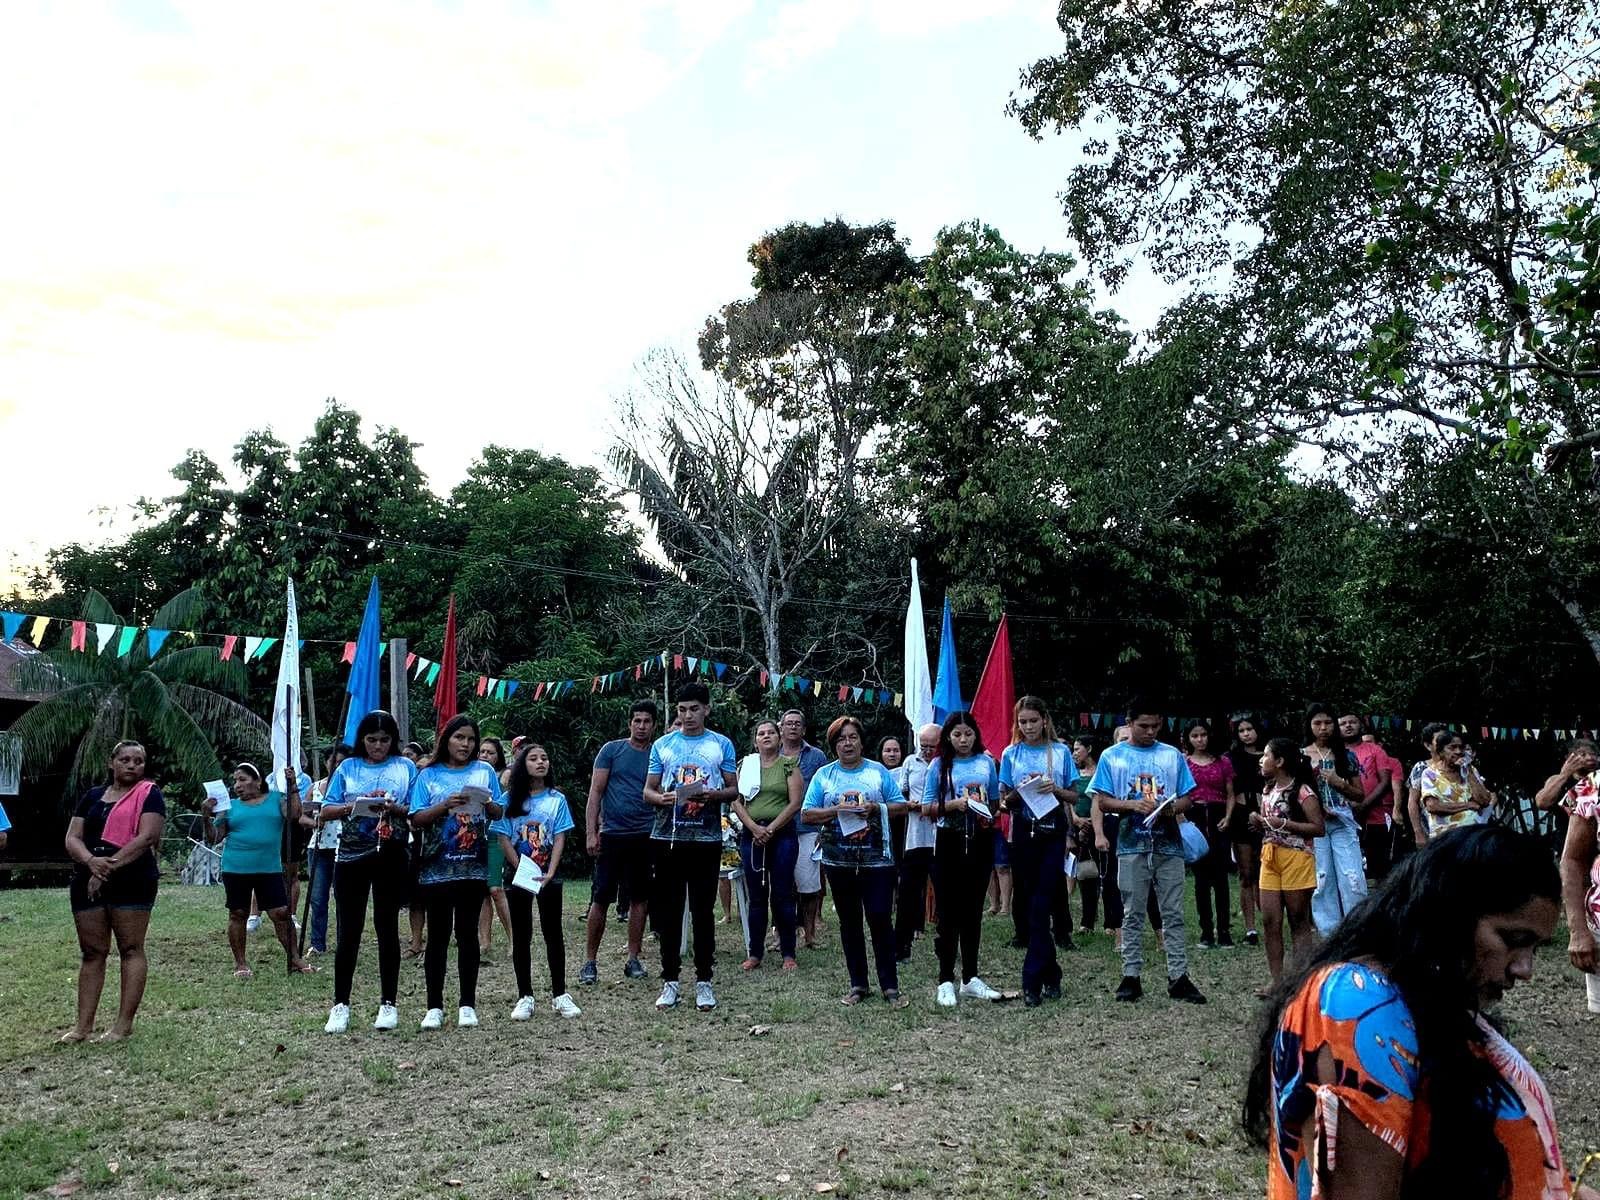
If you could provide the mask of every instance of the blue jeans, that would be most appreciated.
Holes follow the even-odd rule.
[[[795,886],[795,869],[798,853],[798,839],[792,825],[784,828],[764,846],[757,846],[748,830],[741,830],[739,848],[748,901],[748,956],[759,961],[764,956],[766,933],[769,923],[769,897],[771,910],[771,923],[777,927],[781,955],[786,958],[794,958],[796,951],[797,908]]]
[[[319,953],[326,953],[329,901],[335,870],[336,849],[313,849],[309,853],[310,946]]]
[[[1368,893],[1358,830],[1348,816],[1326,814],[1326,835],[1312,841],[1317,871],[1317,884],[1312,900],[1312,918],[1318,933],[1323,937],[1329,936],[1345,917]]]

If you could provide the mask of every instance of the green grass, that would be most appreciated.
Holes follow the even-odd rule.
[[[737,933],[719,927],[718,1010],[654,1012],[655,981],[620,981],[621,942],[613,927],[601,952],[603,985],[576,993],[584,1016],[564,1022],[543,1006],[526,1025],[508,1021],[514,990],[500,935],[479,987],[480,1029],[420,1035],[421,965],[403,963],[400,1030],[372,1032],[376,963],[371,944],[363,947],[351,1033],[339,1039],[321,1033],[332,991],[328,976],[288,978],[271,939],[251,939],[252,981],[232,980],[219,891],[166,887],[150,928],[151,983],[134,1038],[123,1046],[54,1046],[71,1021],[77,952],[62,891],[0,893],[0,1166],[0,1200],[38,1195],[56,1183],[78,1183],[80,1193],[125,1197],[677,1197],[693,1195],[800,1199],[831,1183],[834,1196],[1260,1196],[1264,1167],[1234,1128],[1256,986],[1266,974],[1260,952],[1246,948],[1196,955],[1192,973],[1214,1002],[1204,1009],[1173,1005],[1164,996],[1160,951],[1147,954],[1148,997],[1135,1009],[1110,1000],[1119,970],[1103,934],[1065,956],[1064,1000],[1030,1012],[1017,1003],[935,1010],[932,942],[923,939],[901,981],[913,1007],[839,1006],[845,982],[832,913],[822,950],[802,953],[800,971],[739,973]],[[1521,1045],[1548,1069],[1571,1157],[1600,1144],[1600,1115],[1591,1065],[1600,1059],[1600,1020],[1584,1019],[1578,977],[1552,951],[1508,1006]],[[1021,955],[1009,947],[1010,921],[988,922],[982,972],[996,986],[1017,988]],[[581,937],[581,885],[569,886],[568,967]],[[108,1024],[118,972],[112,965],[100,1026]]]

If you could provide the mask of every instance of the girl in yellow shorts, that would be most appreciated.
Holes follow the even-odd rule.
[[[1264,785],[1259,811],[1249,814],[1249,829],[1262,835],[1259,886],[1263,930],[1272,984],[1256,993],[1267,996],[1282,978],[1284,950],[1283,921],[1286,912],[1297,954],[1307,954],[1314,936],[1311,918],[1311,899],[1316,886],[1316,866],[1310,840],[1325,833],[1324,819],[1314,784],[1313,768],[1292,738],[1271,738],[1258,762]]]

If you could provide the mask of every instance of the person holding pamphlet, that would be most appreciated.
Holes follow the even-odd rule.
[[[567,835],[575,826],[566,797],[552,786],[551,759],[544,747],[528,741],[515,751],[509,776],[504,815],[490,827],[490,834],[499,838],[510,879],[507,895],[512,920],[512,955],[519,995],[511,1014],[512,1020],[529,1021],[536,1005],[531,972],[531,944],[534,906],[536,902],[552,985],[552,1009],[566,1019],[577,1017],[582,1011],[567,990],[564,936],[561,923],[562,891],[558,871]]]
[[[1177,817],[1188,809],[1195,784],[1186,759],[1177,748],[1157,741],[1165,719],[1156,704],[1136,699],[1128,705],[1129,740],[1109,747],[1100,757],[1090,786],[1103,812],[1118,814],[1118,882],[1122,893],[1124,920],[1121,947],[1123,975],[1115,994],[1119,1001],[1137,1002],[1142,996],[1142,936],[1147,904],[1154,895],[1162,918],[1170,998],[1200,1005],[1207,1001],[1187,974],[1184,905],[1185,866]]]
[[[1002,754],[998,775],[1002,798],[1012,813],[1013,831],[1012,857],[1016,891],[1015,902],[1024,913],[1027,951],[1021,971],[1024,1005],[1038,1007],[1044,998],[1060,999],[1061,972],[1051,928],[1058,892],[1064,888],[1064,864],[1072,804],[1076,801],[1076,764],[1070,749],[1056,738],[1054,727],[1044,703],[1035,696],[1024,696],[1014,706],[1012,743]]]
[[[818,851],[833,893],[851,988],[840,1002],[853,1007],[869,995],[864,921],[870,932],[878,982],[885,1001],[902,1009],[908,1003],[899,991],[893,916],[895,882],[890,817],[905,812],[904,799],[891,772],[880,763],[863,758],[865,736],[859,720],[848,715],[837,718],[827,729],[826,744],[837,759],[817,770],[807,789],[800,819],[819,830]]]
[[[743,971],[760,968],[766,944],[770,895],[772,920],[777,929],[783,970],[796,970],[796,895],[794,890],[795,858],[798,852],[796,816],[803,798],[797,760],[779,754],[780,730],[778,722],[769,718],[758,721],[754,733],[757,750],[743,759],[738,770],[739,792],[731,807],[739,826],[739,856],[745,879],[748,911],[747,958],[740,964]]]
[[[411,825],[423,835],[418,884],[428,928],[424,966],[428,1008],[419,1028],[434,1031],[443,1025],[443,988],[452,924],[455,932],[459,986],[458,1027],[467,1028],[479,1024],[475,1009],[480,957],[478,919],[486,899],[489,826],[502,815],[500,785],[497,770],[479,757],[480,731],[475,719],[461,714],[446,724],[439,737],[434,757],[422,768],[410,793]]]
[[[272,924],[285,951],[289,974],[316,972],[298,954],[281,859],[285,828],[297,823],[300,817],[299,786],[294,772],[287,772],[291,786],[288,794],[268,790],[258,767],[242,761],[233,772],[234,799],[226,805],[210,794],[201,806],[208,843],[224,838],[221,873],[228,913],[228,943],[234,959],[234,978],[249,979],[254,975],[246,960],[247,926],[253,899]]]
[[[65,836],[65,850],[76,865],[68,890],[81,953],[77,993],[77,1022],[59,1041],[79,1044],[91,1036],[102,990],[111,940],[115,936],[120,960],[120,1000],[116,1021],[97,1041],[120,1041],[130,1036],[149,970],[143,943],[157,892],[159,871],[153,850],[164,832],[166,808],[161,790],[145,778],[146,750],[138,742],[118,741],[110,755],[110,784],[90,789],[79,802]]]
[[[705,727],[710,708],[710,691],[703,683],[690,682],[678,690],[677,710],[680,726],[652,744],[643,798],[657,809],[651,836],[655,847],[655,894],[651,904],[658,940],[663,988],[655,1006],[663,1011],[677,1006],[680,990],[682,923],[686,891],[693,929],[697,1008],[706,1012],[717,1006],[712,984],[715,951],[715,905],[721,857],[721,807],[738,797],[735,749],[728,738]]]
[[[959,952],[962,971],[961,996],[992,1001],[1002,996],[977,975],[985,895],[992,867],[994,810],[1000,796],[996,763],[984,750],[980,732],[971,713],[960,710],[950,713],[941,729],[938,760],[927,771],[922,808],[935,817],[937,828],[933,871],[938,917],[935,942],[939,965],[938,1006],[948,1008],[957,1006],[956,961]]]
[[[398,1026],[397,996],[400,960],[398,918],[407,891],[409,871],[407,843],[410,791],[418,773],[414,762],[398,753],[399,731],[392,714],[378,709],[363,716],[356,729],[357,756],[343,760],[330,778],[321,813],[323,819],[342,822],[333,890],[337,901],[337,943],[335,957],[335,1001],[324,1030],[329,1033],[345,1033],[350,1019],[350,998],[370,893],[379,960],[380,1002],[373,1028],[386,1031]]]

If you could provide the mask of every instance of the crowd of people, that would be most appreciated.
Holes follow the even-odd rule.
[[[684,937],[690,940],[695,1008],[713,1010],[718,886],[738,878],[747,973],[776,955],[787,972],[816,940],[824,892],[831,892],[847,983],[840,1002],[908,1005],[898,973],[931,923],[939,1009],[1007,996],[982,978],[984,914],[1009,912],[1023,963],[1018,994],[1029,1009],[1061,997],[1061,951],[1102,926],[1121,954],[1116,1001],[1141,1000],[1147,920],[1163,948],[1169,998],[1198,1005],[1184,903],[1186,866],[1194,870],[1200,951],[1235,947],[1232,895],[1237,886],[1243,945],[1265,944],[1267,1021],[1246,1104],[1246,1127],[1270,1146],[1269,1195],[1307,1195],[1308,1181],[1375,1171],[1440,1181],[1438,1194],[1480,1194],[1483,1180],[1511,1181],[1510,1196],[1557,1194],[1524,1189],[1520,1178],[1566,1179],[1539,1080],[1482,1011],[1531,971],[1533,947],[1549,939],[1565,903],[1571,962],[1585,973],[1588,1010],[1600,1014],[1600,862],[1597,858],[1600,752],[1581,738],[1535,800],[1569,817],[1559,866],[1541,842],[1485,820],[1497,804],[1461,735],[1439,725],[1422,730],[1423,757],[1408,771],[1350,714],[1310,705],[1301,737],[1273,736],[1257,716],[1235,718],[1228,738],[1195,721],[1170,745],[1160,705],[1136,700],[1107,747],[1087,734],[1061,741],[1042,700],[1017,701],[1008,745],[991,749],[968,711],[869,748],[862,721],[842,715],[814,747],[798,710],[753,725],[748,754],[712,727],[709,689],[695,682],[679,689],[672,726],[660,735],[653,701],[633,704],[627,736],[604,744],[592,764],[582,836],[593,867],[578,985],[601,980],[601,946],[613,906],[624,929],[623,978],[645,978],[644,938],[655,937],[662,1011],[684,1002]],[[230,801],[205,803],[205,837],[223,840],[221,874],[235,974],[249,976],[244,950],[253,912],[274,928],[290,972],[312,972],[327,949],[330,902],[337,907],[330,1034],[346,1032],[369,907],[378,960],[376,1030],[397,1026],[401,908],[421,917],[410,949],[424,947],[425,1031],[442,1028],[451,936],[456,947],[457,1026],[476,1026],[479,960],[497,917],[509,933],[516,986],[510,1019],[528,1021],[539,1007],[532,970],[534,911],[545,951],[550,1009],[569,1019],[582,1011],[568,987],[560,867],[576,822],[548,751],[530,738],[506,746],[464,715],[447,723],[432,754],[402,742],[394,718],[378,710],[361,719],[353,745],[336,748],[326,778],[269,780],[250,762],[235,768]],[[144,939],[158,884],[155,855],[167,810],[136,742],[115,749],[108,784],[84,795],[69,828],[70,898],[83,955],[72,1043],[91,1036],[112,941],[122,960],[120,1012],[103,1040],[129,1035],[145,981]],[[1404,1131],[1447,1113],[1456,1129],[1492,1127],[1499,1150],[1456,1157]],[[283,847],[307,856],[310,950],[299,953]],[[1356,1033],[1391,1050],[1374,1058]]]

